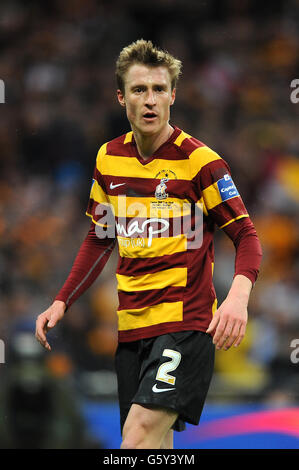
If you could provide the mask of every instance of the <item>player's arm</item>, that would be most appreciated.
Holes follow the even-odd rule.
[[[249,217],[244,217],[226,225],[223,228],[227,236],[231,239],[234,244],[236,252],[235,259],[235,272],[233,281],[227,297],[219,307],[215,313],[207,331],[209,333],[214,332],[213,341],[217,349],[229,349],[232,345],[237,346],[240,344],[245,334],[248,316],[247,309],[250,294],[253,286],[257,279],[262,256],[262,249],[254,226]]]
[[[232,344],[239,345],[244,336],[247,322],[247,309],[250,292],[257,278],[262,255],[261,246],[255,229],[240,195],[231,177],[230,169],[227,163],[214,152],[207,150],[204,164],[194,179],[201,193],[206,215],[232,239],[236,249],[234,278],[227,297],[214,314],[213,318],[206,332],[213,334],[213,340],[217,348],[228,349]]]
[[[246,328],[248,317],[248,310],[247,310],[250,293],[252,289],[252,282],[245,275],[236,275],[233,280],[230,290],[226,298],[216,311],[210,324],[206,332],[212,334],[213,334],[213,342],[217,349],[221,349],[228,350],[234,343],[234,347],[238,347],[245,335]]]
[[[46,333],[56,325],[63,317],[65,312],[72,304],[79,297],[85,292],[100,274],[109,258],[113,250],[115,243],[115,238],[106,238],[102,239],[97,236],[95,232],[95,224],[92,223],[89,231],[78,252],[71,270],[61,290],[55,298],[53,303],[49,308],[39,315],[36,321],[36,331],[35,335],[40,344],[50,351],[51,349],[46,337]]]
[[[92,221],[89,231],[78,252],[71,270],[62,288],[54,300],[53,304],[46,310],[38,316],[36,323],[36,338],[46,349],[50,350],[51,348],[46,338],[47,331],[55,326],[63,317],[66,311],[78,297],[83,294],[100,274],[109,258],[113,250],[116,241],[115,234],[115,222],[113,212],[106,193],[105,183],[100,171],[100,162],[101,156],[105,148],[105,143],[98,152],[95,166],[86,214]]]
[[[246,325],[248,316],[247,309],[250,294],[252,287],[252,283],[245,275],[236,275],[232,283],[229,293],[224,301],[215,313],[207,331],[209,333],[216,329],[213,339],[213,341],[217,349],[223,348],[225,350],[229,349],[233,344],[236,348],[245,336]]]
[[[46,338],[46,333],[52,328],[63,318],[66,308],[66,304],[62,301],[56,300],[48,309],[39,315],[36,321],[36,330],[35,335],[36,339],[40,342],[40,344],[50,351],[51,347]]]
[[[243,218],[230,224],[224,229],[226,233],[232,240],[236,248],[235,267],[235,275],[230,289],[226,298],[216,311],[210,324],[207,331],[209,333],[213,333],[213,341],[217,349],[221,349],[228,350],[232,345],[237,346],[241,343],[245,333],[248,315],[247,308],[251,291],[254,284],[257,278],[262,255],[261,246],[253,224],[249,218]]]

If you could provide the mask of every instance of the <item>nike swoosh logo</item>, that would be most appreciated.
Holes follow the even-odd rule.
[[[156,384],[152,387],[152,391],[156,393],[157,393],[168,391],[176,389],[174,388],[160,388],[162,389],[157,388],[157,384]]]
[[[115,188],[126,184],[127,183],[113,184],[111,181],[110,185],[110,189],[114,189]]]

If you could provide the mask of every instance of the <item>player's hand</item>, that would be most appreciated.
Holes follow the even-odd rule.
[[[215,313],[211,322],[206,332],[212,334],[213,334],[213,342],[217,349],[222,349],[227,350],[234,344],[235,348],[239,345],[244,337],[248,318],[247,303],[242,302],[238,297],[231,297],[225,299]]]
[[[46,338],[46,333],[51,329],[63,318],[66,307],[66,305],[63,301],[55,300],[49,308],[38,316],[36,322],[36,327],[35,338],[39,341],[41,345],[50,351],[51,347],[48,342]]]

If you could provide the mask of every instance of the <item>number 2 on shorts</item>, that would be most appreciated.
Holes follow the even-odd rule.
[[[162,356],[169,357],[171,360],[164,363],[159,367],[156,377],[156,381],[157,380],[173,385],[175,384],[176,378],[169,374],[169,372],[174,371],[178,366],[181,360],[181,354],[177,351],[176,351],[169,349],[164,349]]]

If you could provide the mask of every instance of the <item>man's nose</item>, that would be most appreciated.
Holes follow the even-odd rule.
[[[156,98],[155,94],[153,90],[148,90],[148,91],[146,95],[146,104],[152,106],[156,104]]]

